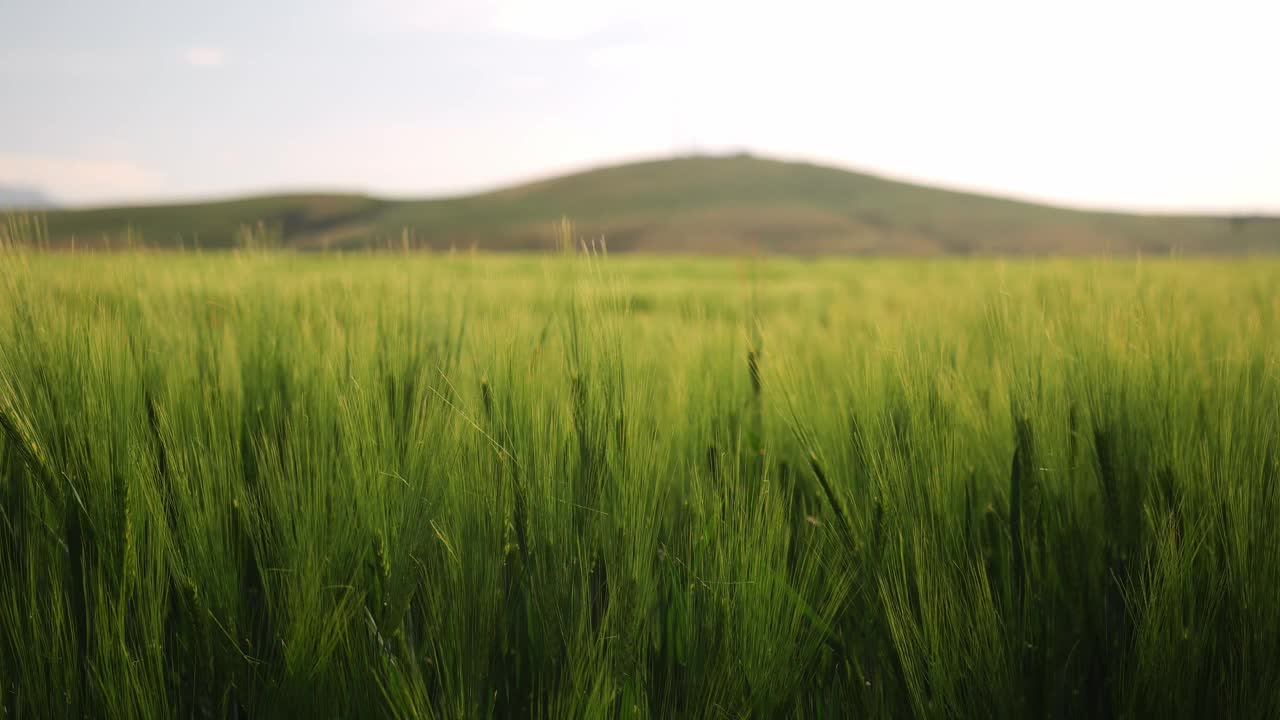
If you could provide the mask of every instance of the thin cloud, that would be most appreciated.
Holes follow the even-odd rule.
[[[354,6],[358,17],[364,22],[383,29],[469,34],[491,34],[547,40],[565,40],[581,38],[645,16],[645,9],[652,11],[651,3],[661,5],[669,0],[620,0],[603,4],[594,0],[441,0],[424,4],[413,0],[366,0]]]
[[[192,47],[186,49],[183,54],[185,60],[189,65],[202,68],[215,68],[224,65],[226,60],[225,54],[221,49],[212,47]]]

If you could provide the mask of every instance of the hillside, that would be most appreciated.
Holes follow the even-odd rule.
[[[97,246],[141,243],[151,246],[219,248],[235,246],[245,226],[265,228],[272,242],[303,249],[381,247],[479,248],[489,250],[540,250],[554,247],[554,224],[564,216],[574,221],[582,235],[605,238],[610,251],[721,253],[752,252],[815,254],[883,253],[888,254],[1053,254],[1145,252],[1232,253],[1280,250],[1280,218],[1145,216],[1079,211],[915,185],[833,168],[738,155],[726,157],[686,157],[606,167],[474,196],[428,200],[385,200],[355,195],[281,195],[208,203],[48,212],[49,237],[55,245]]]

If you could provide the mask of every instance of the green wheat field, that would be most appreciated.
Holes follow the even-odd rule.
[[[271,718],[1280,717],[1280,259],[726,259],[611,257],[592,245],[556,255],[125,252],[104,254],[34,252],[10,223],[0,268],[0,717]]]

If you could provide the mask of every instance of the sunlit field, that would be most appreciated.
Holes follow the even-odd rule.
[[[550,717],[1280,717],[1280,260],[934,260],[662,259],[585,253],[515,257],[466,254],[36,253],[8,244],[0,269],[0,717]]]

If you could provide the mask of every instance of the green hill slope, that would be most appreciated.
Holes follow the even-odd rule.
[[[602,168],[479,195],[422,201],[395,201],[343,195],[287,195],[208,203],[49,212],[46,219],[53,244],[89,246],[140,242],[149,246],[232,247],[243,237],[244,227],[254,227],[271,242],[304,249],[403,246],[500,250],[537,250],[554,248],[554,224],[562,217],[573,219],[582,235],[605,238],[610,251],[725,253],[760,251],[775,253],[883,253],[898,254],[1162,252],[1231,253],[1280,250],[1280,218],[1142,216],[1078,211],[920,186],[832,168],[739,155],[728,157],[686,157]]]

